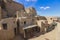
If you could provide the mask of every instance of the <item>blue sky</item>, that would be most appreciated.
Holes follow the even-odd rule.
[[[24,5],[26,7],[24,8],[30,7],[34,7],[36,10],[38,15],[45,16],[60,16],[60,0],[15,0],[15,1]]]

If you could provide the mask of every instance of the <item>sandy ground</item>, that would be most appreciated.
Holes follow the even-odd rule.
[[[58,23],[57,28],[56,40],[60,40],[60,23]]]
[[[58,23],[55,29],[50,32],[47,33],[43,35],[41,35],[38,37],[30,39],[28,40],[60,40],[60,23]]]

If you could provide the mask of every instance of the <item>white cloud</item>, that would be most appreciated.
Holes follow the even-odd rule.
[[[28,2],[31,0],[24,0]]]
[[[45,7],[40,7],[40,9],[43,9]]]
[[[40,9],[44,9],[45,10],[51,8],[49,6],[43,7],[44,6],[40,7]]]
[[[25,0],[25,1],[30,2],[33,1],[31,2],[36,2],[38,0]]]
[[[48,5],[46,8],[50,8]]]

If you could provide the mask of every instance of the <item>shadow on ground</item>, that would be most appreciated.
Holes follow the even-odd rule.
[[[18,35],[12,40],[28,40],[29,39],[38,37],[47,33],[50,32],[55,29],[55,27],[57,26],[53,25],[49,27],[48,27],[47,31],[43,33],[39,32],[41,31],[33,33],[32,36],[24,38],[20,36],[22,35]]]
[[[44,33],[39,32],[34,34],[35,35],[29,38],[26,39],[28,39],[35,38],[45,34],[54,30],[56,26],[54,25],[50,26],[52,27],[48,27],[47,31]]]

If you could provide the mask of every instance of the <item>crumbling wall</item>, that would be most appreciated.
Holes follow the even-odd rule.
[[[14,38],[15,34],[14,33],[14,28],[18,27],[17,26],[15,22],[15,19],[11,18],[7,18],[9,19],[4,19],[1,21],[0,22],[0,40],[9,40],[13,38]],[[3,23],[7,23],[7,28],[8,29],[4,30],[2,25]]]

